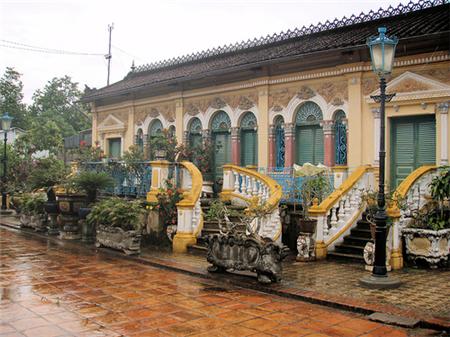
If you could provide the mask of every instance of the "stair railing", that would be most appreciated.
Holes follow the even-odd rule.
[[[183,192],[183,198],[177,205],[177,211],[178,215],[177,222],[177,232],[174,237],[173,242],[173,251],[178,253],[187,251],[187,247],[196,244],[197,238],[200,234],[203,226],[203,217],[200,200],[203,182],[202,174],[193,163],[186,161],[182,161],[180,164],[181,169],[180,180],[180,185]]]
[[[437,166],[433,165],[426,165],[420,167],[411,173],[407,178],[402,181],[393,194],[393,201],[386,212],[392,220],[391,241],[391,265],[393,269],[401,269],[403,266],[403,260],[401,242],[401,230],[413,216],[414,211],[420,209],[426,204],[427,200],[430,196],[429,185],[431,181],[437,174]],[[400,203],[404,203],[404,207],[400,207]]]
[[[309,216],[314,219],[317,219],[316,236],[316,258],[325,258],[328,250],[332,250],[336,244],[342,241],[344,236],[349,233],[351,229],[361,217],[362,213],[366,206],[362,200],[362,195],[364,190],[372,190],[375,184],[373,170],[370,165],[365,165],[359,167],[344,181],[340,187],[336,189],[325,199],[318,205],[316,204],[309,208]]]
[[[282,188],[277,182],[268,176],[260,173],[254,170],[241,167],[234,165],[223,165],[223,172],[224,176],[223,183],[223,189],[220,195],[221,199],[230,201],[233,203],[245,206],[250,206],[256,199],[258,204],[266,206],[270,214],[263,218],[254,220],[260,225],[259,235],[263,237],[269,238],[275,241],[281,241],[281,222],[279,212],[279,205],[282,195]]]

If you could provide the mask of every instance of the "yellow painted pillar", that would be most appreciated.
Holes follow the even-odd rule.
[[[354,169],[363,164],[362,152],[363,136],[362,113],[363,95],[361,83],[362,72],[350,74],[347,78],[348,82],[348,152],[347,150],[348,156],[347,163],[350,170]],[[372,141],[368,139],[365,141]]]
[[[175,105],[176,109],[175,112],[175,118],[176,136],[178,144],[181,144],[183,141],[183,132],[184,134],[183,125],[183,119],[184,105],[183,98],[180,98],[176,100]]]
[[[127,128],[125,133],[124,146],[123,148],[125,152],[126,151],[128,150],[130,146],[134,145],[135,138],[134,127],[135,122],[134,124],[135,108],[133,103],[132,106],[128,109],[128,113]]]
[[[98,133],[97,129],[98,125],[98,113],[96,107],[94,103],[91,103],[91,107],[92,123],[92,146],[95,146],[96,142],[99,140],[98,137]]]
[[[265,86],[258,91],[258,109],[259,113],[258,128],[258,167],[268,167],[269,163],[269,137],[268,133],[269,129],[269,99],[268,86]]]

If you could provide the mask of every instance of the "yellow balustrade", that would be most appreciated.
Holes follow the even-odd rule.
[[[403,260],[401,242],[400,238],[401,236],[399,225],[401,214],[400,208],[398,204],[398,200],[407,198],[408,193],[418,180],[425,175],[437,170],[437,166],[433,165],[426,165],[418,168],[411,173],[402,181],[393,194],[393,199],[388,208],[387,211],[388,216],[392,219],[393,225],[392,236],[392,244],[391,259],[390,263],[393,269],[395,270],[403,268]]]
[[[200,199],[202,190],[203,180],[202,174],[194,164],[187,161],[182,161],[181,166],[186,169],[190,177],[190,188],[183,190],[183,199],[177,204],[178,216],[178,225],[177,232],[173,240],[173,251],[179,253],[183,253],[187,251],[188,246],[196,244],[198,235],[201,231],[203,226],[203,216],[200,204]],[[183,187],[185,187],[183,181],[182,183]]]
[[[373,167],[370,165],[366,165],[358,167],[345,181],[344,181],[340,187],[336,189],[326,198],[318,205],[314,205],[309,208],[309,214],[313,216],[324,215],[330,210],[332,206],[336,204],[341,198],[345,194],[351,189],[352,189],[357,182],[361,179],[364,174],[373,170]]]
[[[275,241],[279,240],[281,236],[281,225],[278,208],[282,195],[282,188],[276,181],[269,177],[256,171],[254,168],[245,168],[234,165],[228,164],[223,166],[224,172],[224,188],[220,196],[222,200],[231,200],[236,198],[244,201],[249,206],[257,200],[265,204],[270,215],[268,219],[263,220],[262,232],[259,234],[269,237]],[[248,183],[243,181],[241,187],[245,186],[246,192],[240,192],[238,187],[237,176],[241,176],[249,179]]]

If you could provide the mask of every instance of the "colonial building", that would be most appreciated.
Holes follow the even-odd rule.
[[[203,138],[210,138],[217,145],[214,155],[215,175],[222,175],[222,165],[229,163],[241,166],[254,165],[261,167],[289,167],[296,163],[323,163],[340,171],[351,171],[364,164],[378,165],[379,133],[380,128],[379,105],[370,97],[378,92],[379,80],[371,70],[369,51],[365,41],[369,36],[377,35],[377,27],[387,26],[387,34],[399,37],[392,76],[388,79],[387,93],[397,93],[386,108],[387,144],[387,184],[394,187],[411,172],[423,164],[447,165],[450,154],[449,137],[450,121],[448,114],[450,95],[450,3],[440,0],[429,0],[405,5],[306,27],[133,68],[123,80],[103,88],[86,92],[83,100],[92,105],[92,142],[98,141],[107,154],[117,156],[134,144],[145,147],[148,139],[163,128],[173,129],[179,141],[197,143]]]

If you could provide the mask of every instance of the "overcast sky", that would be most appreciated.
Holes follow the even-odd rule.
[[[43,87],[50,78],[69,75],[84,88],[84,84],[98,88],[106,85],[107,63],[104,57],[108,49],[108,24],[114,23],[112,43],[111,83],[120,80],[128,73],[133,59],[137,65],[148,63],[234,42],[282,31],[355,14],[408,2],[401,0],[235,0],[142,0],[104,0],[0,0],[0,71],[2,75],[7,66],[13,67],[21,73],[24,84],[25,101],[29,103],[35,90]],[[101,54],[89,56],[35,52],[18,48],[35,49],[29,46],[82,53]]]

